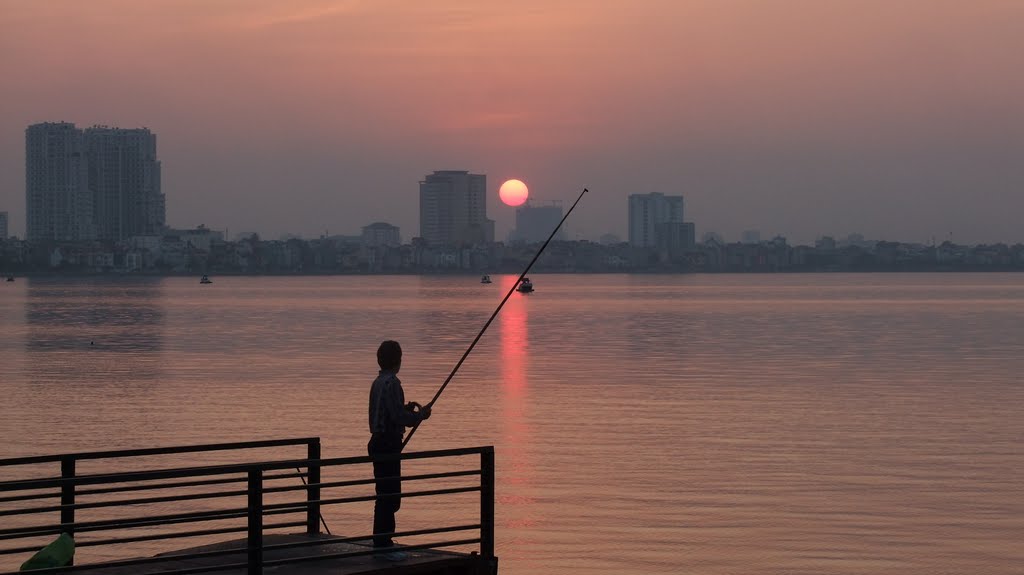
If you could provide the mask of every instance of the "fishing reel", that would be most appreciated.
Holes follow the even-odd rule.
[[[405,405],[405,409],[410,412],[414,414],[421,415],[423,420],[429,419],[431,412],[429,405],[425,407],[416,402],[412,401],[414,402],[409,402]]]

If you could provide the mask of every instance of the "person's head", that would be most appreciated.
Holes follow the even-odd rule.
[[[381,343],[377,351],[377,359],[379,367],[383,370],[398,372],[402,361],[402,349],[397,341],[387,340]]]

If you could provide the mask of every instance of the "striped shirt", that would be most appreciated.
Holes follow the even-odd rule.
[[[406,410],[404,392],[399,379],[394,372],[381,370],[371,387],[369,401],[369,429],[372,434],[393,434],[402,435],[407,427],[411,427],[421,420],[420,415]]]

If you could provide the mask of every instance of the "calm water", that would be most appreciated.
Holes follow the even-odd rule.
[[[502,573],[903,574],[1020,574],[1024,558],[1024,275],[875,275],[597,276],[535,275],[536,294],[513,296],[410,444],[414,450],[493,444],[497,448],[498,546]],[[402,376],[409,398],[428,401],[514,279],[498,276],[490,287],[465,278],[392,277],[272,278],[216,277],[209,287],[192,278],[137,280],[22,279],[0,286],[0,456],[315,435],[323,437],[326,457],[364,454],[367,387],[376,373],[374,351],[381,338],[401,340],[406,356]],[[415,528],[474,508],[471,500],[448,507],[410,499],[399,515],[399,528]],[[369,507],[324,512],[333,532],[364,533],[369,529]]]

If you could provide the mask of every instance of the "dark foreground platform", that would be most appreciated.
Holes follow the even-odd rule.
[[[411,462],[408,473],[388,479],[400,479],[407,487],[400,493],[377,494],[371,465],[379,460],[366,456],[321,458],[320,438],[310,437],[22,457],[0,459],[0,480],[0,501],[0,519],[15,518],[15,523],[0,526],[0,575],[18,575],[5,569],[40,549],[29,540],[89,533],[75,547],[116,546],[115,556],[143,555],[131,548],[135,543],[195,537],[246,537],[209,545],[178,550],[158,556],[42,568],[37,574],[188,575],[211,573],[239,575],[406,574],[494,575],[497,563],[494,553],[494,448],[490,446],[404,453],[392,457]],[[409,555],[403,561],[389,562],[369,547],[370,533],[343,537],[320,534],[322,508],[372,502],[381,497],[428,498],[437,501],[479,493],[478,512],[473,506],[419,529],[390,534],[411,544],[402,548]],[[181,455],[204,453],[203,465],[180,464]],[[87,461],[99,472],[81,473],[78,463]],[[210,464],[210,458],[220,453],[230,462]],[[296,457],[287,451],[304,447],[305,457]],[[305,534],[281,534],[300,529]]]
[[[409,555],[405,560],[394,562],[369,554],[362,556],[316,560],[273,566],[265,566],[262,571],[267,574],[294,575],[491,575],[497,574],[497,558],[487,561],[475,553],[469,554],[429,549],[405,551]],[[238,549],[237,553],[223,556],[202,558],[185,558],[156,565],[138,565],[95,569],[70,569],[68,573],[115,575],[143,575],[197,568],[207,568],[244,562],[246,553],[246,539],[239,539],[215,544],[179,550],[159,555],[166,556],[193,554],[201,552]],[[314,546],[306,546],[280,550],[268,550],[263,558],[267,561],[305,556],[366,551],[370,553],[373,549],[367,544],[338,542]],[[314,539],[329,540],[341,538],[329,535],[311,536],[303,534],[265,535],[264,542],[269,545],[307,542]],[[248,571],[243,567],[204,571],[212,575],[245,575]]]

